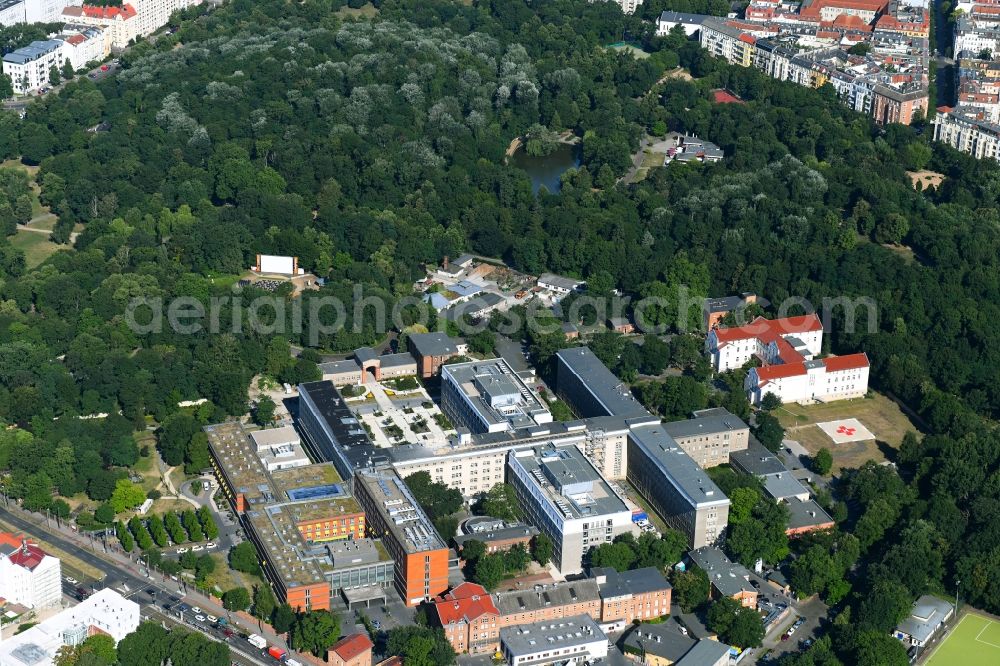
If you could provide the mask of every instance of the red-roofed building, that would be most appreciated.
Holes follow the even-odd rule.
[[[823,328],[816,314],[772,320],[759,318],[744,326],[729,328],[718,328],[709,332],[706,345],[716,370],[720,372],[741,367],[749,361],[756,359],[761,367],[750,368],[744,387],[751,404],[759,404],[764,395],[771,392],[784,403],[789,402],[807,403],[859,397],[866,395],[868,384],[869,362],[863,353],[817,360],[821,353]]]
[[[473,654],[494,652],[499,649],[499,619],[500,613],[488,592],[481,585],[465,582],[433,601],[436,616],[454,650],[459,654],[468,652]]]
[[[61,600],[61,564],[59,559],[48,555],[37,545],[20,536],[9,533],[0,533],[0,596],[11,602],[32,608],[40,608],[60,605]]]
[[[120,7],[85,5],[77,7],[66,7],[63,11],[63,20],[68,23],[105,28],[110,32],[110,46],[121,50],[140,36],[140,19],[137,11],[132,4],[124,4]]]
[[[372,666],[372,650],[374,646],[367,634],[357,633],[345,637],[328,649],[327,661],[335,666]]]

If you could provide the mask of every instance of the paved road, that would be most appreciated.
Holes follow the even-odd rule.
[[[105,552],[100,539],[96,541],[77,534],[71,536],[38,516],[16,508],[12,503],[10,508],[0,507],[0,514],[4,521],[28,534],[44,539],[105,573],[105,577],[98,581],[79,581],[79,586],[92,589],[111,587],[141,604],[143,615],[177,624],[183,623],[213,639],[229,643],[235,661],[246,666],[273,666],[272,660],[237,636],[227,639],[222,630],[196,621],[190,612],[181,612],[176,616],[163,607],[198,607],[217,617],[233,617],[220,606],[184,583],[167,577],[156,572],[148,573],[143,565],[111,550]],[[234,630],[245,634],[262,633],[259,628],[233,623]],[[279,637],[264,634],[270,643],[286,646]],[[76,586],[64,581],[64,592],[73,592]]]

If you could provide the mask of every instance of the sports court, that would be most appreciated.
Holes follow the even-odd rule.
[[[1000,622],[970,611],[964,615],[954,627],[933,650],[924,666],[994,666],[1000,663]]]
[[[843,444],[851,442],[873,440],[876,436],[856,418],[845,418],[816,424],[835,444]]]

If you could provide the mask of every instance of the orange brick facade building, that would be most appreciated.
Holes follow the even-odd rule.
[[[592,578],[488,595],[480,585],[464,583],[434,600],[435,616],[456,653],[486,654],[499,650],[499,630],[511,626],[558,620],[584,614],[601,623],[626,622],[638,619],[648,619],[669,614],[672,588],[658,570],[650,568],[621,573],[603,569],[592,571]]]

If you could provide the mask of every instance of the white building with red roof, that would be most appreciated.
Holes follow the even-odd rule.
[[[45,553],[39,546],[11,533],[0,533],[0,596],[8,601],[32,608],[58,606],[61,601],[61,564],[59,559]]]
[[[751,404],[759,404],[764,395],[772,392],[782,403],[795,402],[803,404],[860,397],[867,393],[870,363],[864,353],[818,359],[821,353],[823,331],[822,324],[816,314],[772,320],[759,318],[744,326],[731,328],[718,328],[709,332],[706,344],[714,369],[720,372],[741,367],[753,358],[760,362],[760,367],[750,368],[744,387]]]

